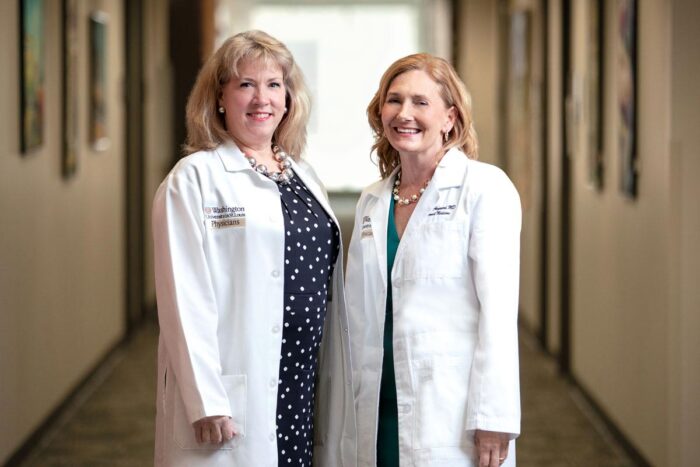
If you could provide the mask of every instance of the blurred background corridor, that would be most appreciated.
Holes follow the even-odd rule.
[[[0,99],[3,108],[0,147],[0,464],[31,466],[144,466],[153,464],[157,327],[150,219],[151,202],[157,186],[180,156],[185,136],[184,105],[202,61],[228,36],[252,28],[264,30],[286,43],[303,69],[314,102],[306,157],[327,186],[347,247],[359,190],[379,177],[369,151],[372,141],[365,110],[387,65],[407,54],[424,51],[450,59],[471,92],[481,160],[503,167],[517,187],[523,204],[520,312],[523,420],[517,455],[520,466],[698,466],[700,457],[700,187],[700,92],[695,81],[700,75],[700,1],[691,0],[1,0]]]

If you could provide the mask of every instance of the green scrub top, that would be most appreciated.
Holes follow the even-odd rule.
[[[393,354],[393,308],[391,274],[398,246],[400,241],[395,223],[394,210],[394,200],[392,195],[390,205],[387,232],[387,294],[383,343],[384,349],[380,394],[377,445],[377,467],[399,467],[398,426],[398,416]]]

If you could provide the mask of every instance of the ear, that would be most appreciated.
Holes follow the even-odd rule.
[[[444,125],[442,129],[444,133],[451,132],[454,127],[455,122],[457,118],[457,112],[456,107],[452,106],[447,109],[447,120]]]

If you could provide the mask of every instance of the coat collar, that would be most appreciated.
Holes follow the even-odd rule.
[[[236,172],[251,168],[250,164],[243,153],[233,141],[229,140],[214,148],[227,172]]]
[[[330,217],[338,224],[337,219],[334,214],[327,199],[325,191],[317,177],[308,164],[291,159],[292,165],[292,169],[295,173],[304,183],[316,198]],[[219,145],[215,150],[227,172],[238,172],[246,170],[250,170],[253,175],[259,178],[259,174],[255,174],[244,154],[233,141],[229,140]]]
[[[464,153],[456,148],[451,148],[442,158],[437,167],[430,183],[436,190],[458,186],[463,183],[468,162],[468,159]],[[392,190],[395,177],[401,166],[395,168],[389,176],[384,179],[377,182],[368,188],[368,194],[380,198],[384,196]]]

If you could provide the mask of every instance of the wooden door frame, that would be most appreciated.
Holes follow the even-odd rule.
[[[571,375],[571,278],[570,274],[571,268],[571,156],[569,152],[569,137],[568,130],[571,126],[566,124],[570,116],[566,106],[572,95],[572,76],[571,43],[572,23],[571,19],[572,9],[571,0],[561,0],[562,42],[562,64],[561,73],[562,85],[561,108],[562,116],[560,130],[562,135],[561,154],[561,176],[562,198],[560,207],[561,224],[560,228],[561,242],[560,273],[560,306],[561,310],[560,329],[559,370],[566,375]]]
[[[127,336],[131,335],[134,330],[143,319],[146,311],[145,300],[145,271],[144,254],[145,248],[144,177],[145,173],[143,143],[144,136],[143,131],[144,123],[143,100],[144,95],[143,82],[143,12],[141,0],[126,0],[124,4],[125,22],[125,64],[126,68],[124,89],[125,95],[125,198],[125,254],[126,258],[125,277],[125,315]]]

